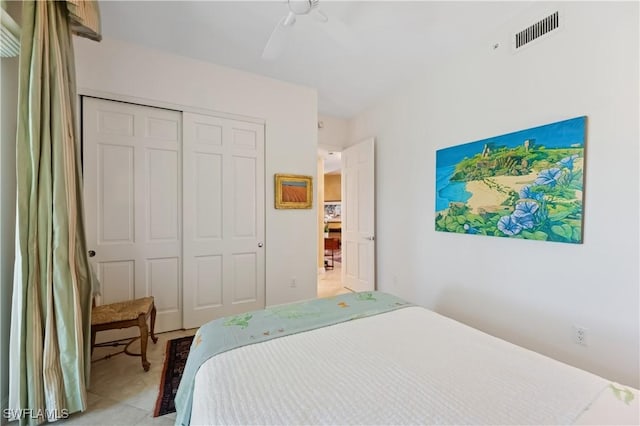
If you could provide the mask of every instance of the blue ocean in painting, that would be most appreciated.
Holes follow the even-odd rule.
[[[456,165],[463,159],[472,157],[482,152],[484,145],[490,143],[496,146],[503,146],[512,148],[523,144],[525,140],[531,140],[535,145],[550,148],[584,147],[584,132],[586,117],[580,117],[571,119],[490,138],[442,149],[436,151],[436,213],[448,208],[450,202],[466,202],[472,195],[466,191],[466,182],[449,182]]]
[[[455,165],[451,166],[436,168],[436,211],[441,211],[448,208],[450,202],[465,202],[470,198],[472,194],[466,190],[466,182],[451,182],[449,181],[455,169]]]

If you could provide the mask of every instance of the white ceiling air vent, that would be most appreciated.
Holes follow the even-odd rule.
[[[20,28],[6,11],[2,8],[0,8],[1,17],[0,40],[0,57],[6,58],[7,57],[15,57],[19,55],[20,47]]]
[[[537,39],[559,28],[560,23],[559,18],[560,16],[558,10],[552,14],[519,32],[516,33],[514,37],[514,48],[517,50]]]

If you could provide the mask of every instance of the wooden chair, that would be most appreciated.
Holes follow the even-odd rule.
[[[334,252],[340,249],[340,240],[336,238],[324,238],[325,262],[325,269],[333,269],[335,260],[334,259]],[[331,262],[328,261],[327,257],[330,257]]]
[[[140,298],[140,299],[96,306],[94,299],[91,320],[91,352],[95,347],[112,346],[119,346],[124,345],[125,347],[122,351],[110,354],[99,359],[104,359],[120,353],[124,353],[128,355],[141,357],[144,371],[148,371],[150,367],[146,354],[149,332],[154,343],[158,340],[154,333],[156,310],[153,297]],[[130,327],[139,327],[140,331],[140,335],[131,339],[127,342],[108,342],[97,344],[95,342],[97,332],[107,330],[128,328]],[[140,353],[133,353],[129,351],[129,346],[138,339],[140,339]],[[147,325],[147,321],[150,317],[150,331]]]

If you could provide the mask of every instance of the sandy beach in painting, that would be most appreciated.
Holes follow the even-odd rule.
[[[494,187],[490,187],[485,181],[479,180],[466,182],[466,190],[472,195],[466,203],[473,213],[479,213],[483,210],[486,212],[493,212],[501,209],[501,204],[508,198],[508,191],[500,191]],[[517,192],[524,186],[532,184],[538,176],[538,172],[533,172],[528,175],[518,176],[493,176],[485,180],[495,184],[500,187],[509,188]],[[575,164],[575,169],[582,169],[583,163],[583,159],[578,159]],[[582,191],[576,191],[576,199],[582,199]]]
[[[466,203],[474,213],[480,213],[480,209],[488,212],[492,212],[500,208],[499,206],[508,198],[508,191],[502,192],[495,188],[491,188],[485,181],[479,180],[466,182],[466,190],[473,195]],[[537,177],[537,173],[530,173],[532,174],[521,176],[496,176],[485,179],[502,187],[513,189],[518,193],[523,186],[532,184]]]

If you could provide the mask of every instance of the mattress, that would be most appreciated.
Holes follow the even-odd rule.
[[[491,336],[421,307],[413,306],[240,347],[218,354],[201,365],[195,378],[190,424],[287,425],[328,424],[332,425],[445,424],[638,424],[638,400],[636,391]]]

